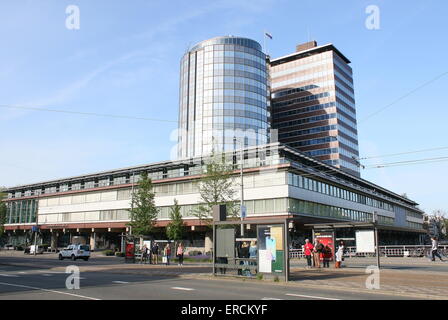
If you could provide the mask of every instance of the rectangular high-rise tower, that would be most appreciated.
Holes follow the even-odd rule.
[[[337,49],[331,44],[317,46],[317,42],[313,41],[296,46],[296,53],[270,60],[271,94],[271,113],[272,129],[278,129],[278,138],[280,142],[295,148],[326,163],[337,167],[356,176],[360,176],[357,160],[359,156],[355,104],[352,71],[349,60]]]

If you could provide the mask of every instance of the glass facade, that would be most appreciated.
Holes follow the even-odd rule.
[[[347,59],[341,57],[335,48],[330,45],[317,48],[317,43],[313,43],[314,48],[305,53],[298,51],[296,55],[275,59],[270,62],[270,70],[272,94],[272,127],[278,130],[279,141],[297,149],[328,164],[336,166],[356,176],[360,175],[360,171],[355,159],[359,158],[354,91],[353,87],[352,70]]]
[[[204,41],[197,45],[182,57],[180,69],[180,86],[178,152],[178,158],[194,157],[209,154],[213,148],[217,151],[229,151],[239,147],[240,143],[235,146],[234,137],[248,146],[253,146],[267,143],[268,118],[267,109],[267,72],[266,57],[258,43],[249,39],[229,36],[216,38]]]
[[[7,203],[7,207],[6,224],[23,223],[32,223],[36,222],[37,204],[37,199],[28,199],[30,200],[13,201]]]

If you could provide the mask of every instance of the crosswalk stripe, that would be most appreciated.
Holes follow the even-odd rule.
[[[192,288],[178,287],[171,287],[171,289],[178,290],[191,291],[196,290]]]
[[[291,296],[307,298],[317,299],[326,300],[339,300],[341,299],[331,298],[316,296],[303,295],[287,293],[284,295]]]

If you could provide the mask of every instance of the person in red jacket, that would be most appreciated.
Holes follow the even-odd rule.
[[[304,252],[304,254],[307,260],[307,268],[311,268],[311,265],[312,251],[314,248],[313,244],[308,240],[310,239],[305,239]]]

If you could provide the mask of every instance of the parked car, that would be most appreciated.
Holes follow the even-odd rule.
[[[15,250],[14,245],[10,244],[8,244],[4,246],[4,249],[7,250],[14,250],[14,248]]]
[[[88,245],[76,244],[72,244],[65,248],[60,251],[58,256],[60,261],[66,258],[69,258],[74,261],[77,259],[83,259],[86,261],[89,259],[90,255],[90,248]]]

